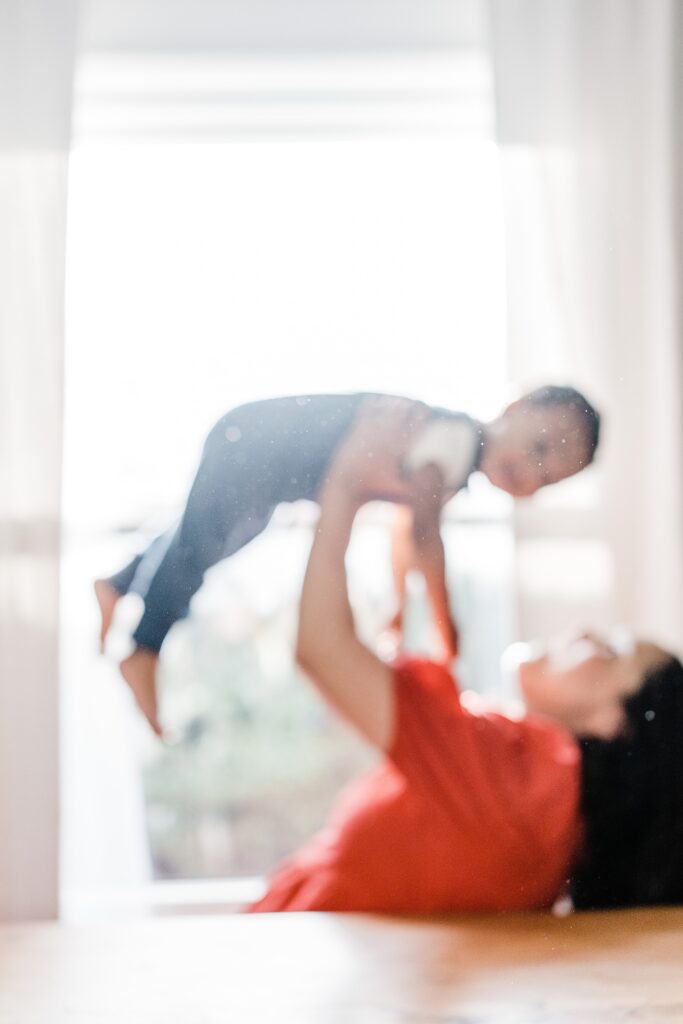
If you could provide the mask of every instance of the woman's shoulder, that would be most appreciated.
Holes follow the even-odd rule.
[[[412,687],[451,698],[455,695],[459,700],[460,692],[456,677],[443,662],[435,661],[424,656],[404,654],[394,660],[392,665],[398,685],[405,687]]]
[[[499,733],[500,740],[550,753],[555,760],[575,763],[579,755],[578,743],[564,727],[548,718],[528,715],[519,701],[504,701],[471,689],[461,689],[457,678],[447,665],[422,656],[410,656],[404,655],[394,661],[393,666],[399,698],[405,703],[423,703],[431,698],[440,710],[449,709],[470,718],[479,719],[484,730]]]

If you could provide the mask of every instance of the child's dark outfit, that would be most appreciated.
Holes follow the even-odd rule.
[[[221,418],[208,435],[180,523],[176,530],[155,540],[146,551],[107,581],[120,595],[134,591],[144,598],[145,610],[133,637],[136,647],[158,652],[170,627],[185,613],[208,568],[242,548],[266,527],[277,504],[303,499],[315,499],[334,450],[351,426],[366,395],[361,393],[349,395],[319,395],[279,398],[251,403],[234,409]],[[444,449],[452,434],[458,443],[451,444],[457,457],[450,468],[453,490],[463,485],[480,460],[480,425],[463,413],[432,409],[428,422],[434,434],[434,461],[449,462]],[[422,439],[411,465],[423,464],[430,457]]]

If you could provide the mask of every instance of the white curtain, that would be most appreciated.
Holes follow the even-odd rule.
[[[56,916],[58,903],[58,615],[62,400],[63,314],[66,181],[76,14],[76,0],[1,0],[0,15],[0,920]]]
[[[605,618],[621,621],[679,651],[683,640],[683,452],[680,287],[681,279],[680,212],[683,40],[683,5],[677,0],[490,0],[499,140],[501,144],[508,257],[509,324],[513,378],[532,382],[568,380],[585,388],[604,411],[604,434],[596,477],[599,515],[594,521],[611,556],[612,575]]]

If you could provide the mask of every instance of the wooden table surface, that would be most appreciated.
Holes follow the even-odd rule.
[[[209,1024],[234,1022],[356,1024],[612,1024],[616,1022],[683,1022],[683,909],[571,916],[562,920],[545,915],[411,920],[352,915],[275,915],[161,919],[105,926],[9,925],[0,927],[0,1024],[177,1024]]]

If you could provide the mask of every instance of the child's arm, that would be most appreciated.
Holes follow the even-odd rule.
[[[444,504],[451,496],[451,492],[445,489],[440,471],[435,465],[426,465],[411,477],[411,506],[399,509],[393,536],[392,561],[400,605],[402,611],[405,594],[405,574],[411,569],[416,569],[423,574],[436,627],[446,660],[456,657],[458,650],[458,633],[451,614],[446,579],[445,553],[440,530],[440,515]]]

